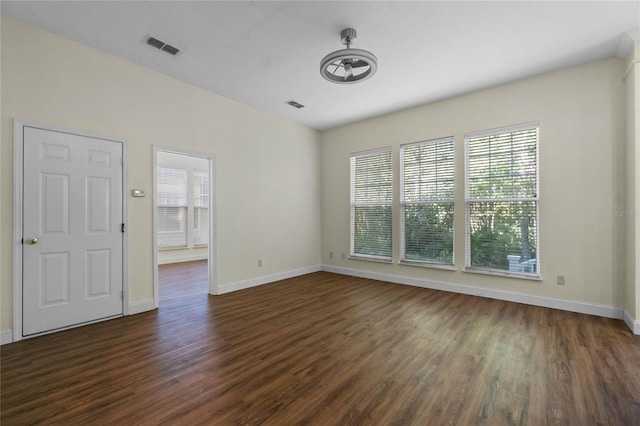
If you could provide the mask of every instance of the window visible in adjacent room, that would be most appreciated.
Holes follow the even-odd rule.
[[[466,255],[466,266],[468,270],[482,270],[539,277],[538,212],[538,143],[539,127],[537,122],[521,125],[466,134],[465,141]]]
[[[403,145],[400,146],[401,188],[400,202],[401,206],[401,247],[400,258],[402,262],[429,264],[453,265],[454,241],[454,141],[453,137],[439,139]]]
[[[183,248],[207,245],[209,228],[208,209],[209,198],[208,179],[208,172],[197,170],[157,166],[157,173],[158,244],[159,249],[174,248]]]
[[[177,247],[187,247],[187,212],[188,208],[187,193],[188,177],[187,170],[164,167],[157,167],[157,200],[158,222],[158,248]]]
[[[209,185],[208,172],[204,171],[194,170],[193,175],[193,245],[205,245],[208,243],[209,223],[208,217],[209,195]]]
[[[354,257],[385,261],[391,261],[392,255],[392,153],[390,147],[382,149],[351,154],[350,160],[351,214],[351,247],[350,254]]]

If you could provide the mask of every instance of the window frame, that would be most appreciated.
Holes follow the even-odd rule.
[[[181,172],[185,180],[179,184],[184,188],[180,195],[180,199],[184,199],[184,203],[175,203],[165,202],[165,204],[160,204],[162,199],[171,200],[170,196],[161,197],[161,191],[157,189],[157,198],[155,206],[158,216],[158,221],[157,238],[159,250],[166,250],[183,249],[189,247],[188,217],[189,211],[189,174],[186,168],[171,166],[157,166],[156,177],[159,188],[164,175],[159,171],[162,169],[174,172]],[[181,223],[181,230],[162,230],[161,209],[174,209],[178,211],[180,216],[184,216],[184,224]],[[169,244],[163,245],[161,236],[174,236],[179,235],[181,239],[184,235],[184,244]]]
[[[540,123],[537,121],[467,133],[464,136],[465,216],[465,272],[538,280],[541,280],[540,243],[540,164],[539,160],[540,154]],[[536,265],[535,272],[524,272],[473,266],[471,264],[471,204],[483,202],[511,203],[520,202],[535,202],[535,255]],[[473,198],[470,193],[470,160],[469,151],[471,139],[482,138],[532,129],[536,130],[535,143],[535,195],[531,197]]]
[[[210,213],[208,211],[208,198],[206,207],[196,207],[196,203],[194,190],[196,182],[196,175],[202,175],[201,184],[204,178],[208,179],[208,171],[189,167],[161,165],[156,165],[156,179],[159,185],[161,176],[160,169],[172,170],[177,171],[184,172],[185,177],[184,186],[185,191],[183,195],[186,202],[184,205],[167,205],[159,204],[160,199],[159,190],[155,204],[155,208],[158,215],[157,243],[159,251],[180,250],[195,248],[203,248],[208,247],[208,241],[204,243],[195,243],[196,233],[201,231],[195,227],[195,214],[201,209],[207,210],[207,217]],[[180,209],[184,217],[183,222],[184,231],[169,231],[161,230],[160,215],[160,209],[165,209],[169,208]],[[185,240],[185,244],[161,245],[161,235],[178,235],[176,234],[184,235]],[[209,197],[209,190],[205,196]]]
[[[351,153],[349,158],[350,164],[350,251],[349,257],[352,259],[373,261],[387,263],[393,263],[393,157],[392,146],[369,150]],[[372,207],[376,206],[389,207],[391,216],[389,246],[390,252],[390,256],[377,255],[362,253],[356,253],[355,241],[356,231],[355,227],[356,211],[356,207]],[[355,162],[357,158],[379,155],[382,154],[388,154],[390,158],[389,165],[390,185],[390,196],[388,202],[372,202],[360,203],[356,201],[355,186],[356,181],[355,176],[356,175]]]
[[[191,247],[195,248],[206,247],[208,246],[208,241],[195,243],[196,234],[202,234],[202,223],[206,224],[207,232],[204,233],[208,236],[208,220],[202,221],[199,213],[202,209],[207,211],[206,217],[208,218],[209,212],[208,210],[210,191],[208,187],[208,171],[195,168],[190,170],[191,186],[190,191],[191,189],[193,195],[192,204],[192,222],[190,240]],[[199,181],[200,186],[199,198],[205,197],[205,206],[198,206],[196,200],[195,185]],[[206,192],[201,189],[206,187]]]
[[[447,136],[438,138],[409,143],[400,145],[399,155],[400,169],[400,248],[399,263],[409,265],[455,270],[455,237],[456,233],[455,228],[455,195],[456,191],[455,176],[456,172],[455,155],[455,140],[454,136]],[[446,203],[450,204],[453,214],[452,223],[451,262],[440,262],[429,260],[407,259],[406,248],[406,218],[405,211],[407,205],[423,205],[444,204]],[[422,146],[437,145],[444,142],[451,143],[451,177],[452,193],[450,198],[437,198],[426,200],[406,202],[406,180],[405,149],[417,146]],[[438,175],[436,165],[436,184]]]

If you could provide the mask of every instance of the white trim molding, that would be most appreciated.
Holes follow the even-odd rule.
[[[149,311],[156,309],[153,297],[152,298],[146,299],[140,301],[136,301],[129,303],[128,308],[128,315],[133,315]]]
[[[634,320],[634,318],[630,315],[628,311],[624,310],[624,320],[627,325],[635,335],[640,335],[640,320]]]
[[[271,283],[282,280],[321,271],[322,269],[321,265],[315,265],[311,266],[283,272],[269,275],[257,277],[246,280],[219,286],[218,290],[219,290],[218,294],[224,294],[249,288]]]
[[[204,260],[208,260],[208,255],[196,254],[197,255],[190,254],[192,255],[178,256],[162,260],[158,259],[158,265],[163,265],[177,263],[196,261]]]
[[[501,290],[490,289],[465,285],[432,281],[403,276],[386,274],[366,271],[330,265],[322,265],[323,271],[395,283],[451,292],[519,303],[568,311],[618,319],[624,319],[624,308],[562,299],[551,298]],[[635,321],[636,331],[639,322]]]
[[[3,345],[8,344],[13,342],[13,332],[12,328],[7,330],[0,330],[0,345]]]

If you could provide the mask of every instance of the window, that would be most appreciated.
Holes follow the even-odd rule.
[[[157,167],[157,197],[158,219],[158,247],[162,248],[167,247],[180,247],[187,246],[187,211],[188,207],[187,194],[187,170],[163,167]]]
[[[538,229],[538,138],[539,128],[537,122],[523,125],[473,133],[465,135],[465,173],[466,223],[466,267],[471,270],[476,269],[539,276]]]
[[[391,148],[352,154],[350,159],[351,189],[351,256],[387,261],[391,261],[392,253],[392,157]]]
[[[400,146],[401,176],[401,261],[453,265],[454,207],[454,142],[453,137],[439,139]]]
[[[157,173],[158,248],[183,248],[208,244],[209,223],[208,214],[209,197],[208,178],[208,172],[205,171],[158,166]]]
[[[207,244],[208,242],[209,223],[208,218],[209,194],[209,188],[208,171],[193,171],[193,198],[194,202],[193,217],[193,241],[194,245]]]

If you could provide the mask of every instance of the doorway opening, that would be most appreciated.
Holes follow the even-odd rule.
[[[216,283],[215,224],[214,159],[209,155],[168,148],[154,147],[153,188],[154,241],[154,302],[156,307],[166,307],[188,302],[194,297],[217,293]]]

